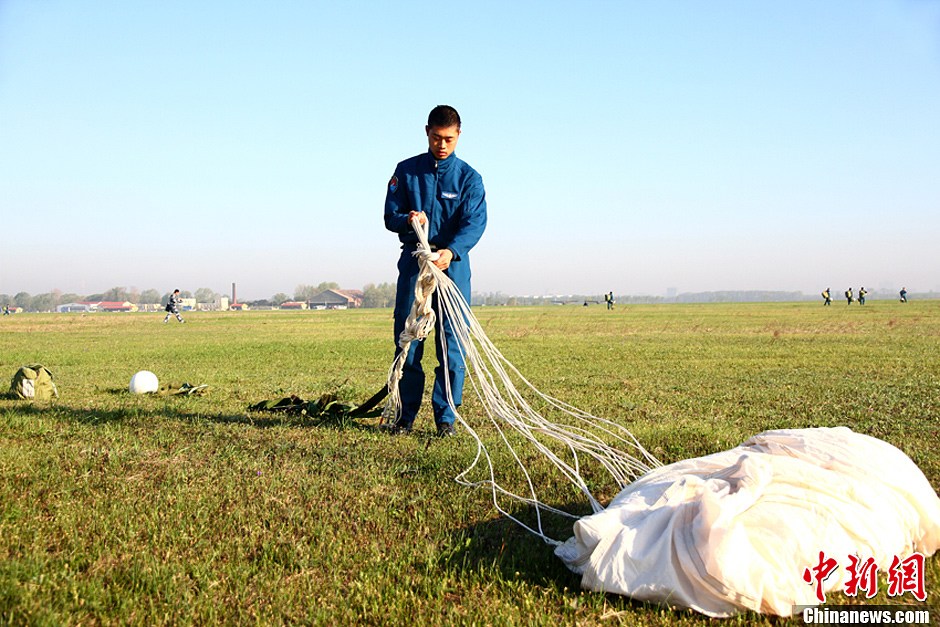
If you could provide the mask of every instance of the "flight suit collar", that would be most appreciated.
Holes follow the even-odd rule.
[[[451,167],[457,160],[455,151],[445,159],[439,161],[435,159],[430,150],[426,154],[428,166],[434,171],[436,165],[436,170],[440,173],[448,172]]]

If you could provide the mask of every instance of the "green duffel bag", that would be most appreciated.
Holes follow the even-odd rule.
[[[39,364],[23,366],[15,373],[11,382],[11,393],[18,398],[33,401],[48,401],[59,396],[51,371]]]

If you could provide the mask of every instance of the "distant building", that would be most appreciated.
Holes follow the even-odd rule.
[[[80,301],[82,302],[68,303],[57,306],[56,311],[61,313],[78,312],[94,312],[98,311],[109,312],[134,312],[138,311],[138,306],[128,301],[119,302],[115,301]]]
[[[363,294],[361,290],[336,290],[330,289],[322,292],[309,300],[307,304],[311,309],[339,309],[358,308],[362,306]]]
[[[56,307],[56,311],[60,313],[68,313],[77,312],[86,313],[94,310],[89,304],[77,302],[61,304]]]
[[[231,303],[229,306],[229,310],[236,311],[245,311],[249,310],[248,304],[242,303]]]
[[[297,310],[304,310],[308,309],[308,305],[306,302],[296,301],[287,301],[280,304],[280,309]]]
[[[222,296],[217,299],[207,302],[197,302],[196,299],[190,299],[193,304],[191,309],[201,311],[227,311],[229,308],[229,301],[228,297]],[[185,310],[187,304],[187,299],[183,299],[182,305]]]
[[[138,310],[138,306],[128,301],[122,302],[100,302],[97,307],[99,311],[116,312],[134,312]]]

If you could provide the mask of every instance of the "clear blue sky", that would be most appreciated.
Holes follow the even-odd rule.
[[[397,241],[381,222],[386,183],[397,161],[426,150],[423,128],[429,108],[443,102],[459,108],[465,124],[456,153],[484,175],[490,226],[473,254],[474,291],[524,295],[615,292],[629,294],[748,289],[818,291],[826,286],[940,290],[940,3],[926,0],[643,2],[478,1],[454,4],[408,2],[0,0],[0,293],[101,292],[113,287],[228,291],[235,280],[241,300],[264,297],[329,280],[350,288],[394,280]]]

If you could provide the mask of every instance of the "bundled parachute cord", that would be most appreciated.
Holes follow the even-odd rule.
[[[419,241],[415,254],[419,264],[414,304],[398,341],[400,350],[390,370],[385,416],[400,418],[401,402],[398,387],[411,343],[424,340],[436,326],[446,349],[442,350],[443,368],[447,371],[446,337],[442,325],[449,325],[468,370],[468,377],[485,413],[520,471],[526,487],[524,495],[508,490],[499,484],[493,458],[477,432],[459,413],[453,400],[449,377],[445,377],[447,399],[461,425],[476,440],[477,452],[472,463],[454,479],[459,483],[471,487],[490,486],[494,505],[499,512],[550,544],[561,544],[544,533],[542,511],[574,519],[580,517],[540,502],[534,481],[511,440],[512,436],[519,436],[549,461],[584,495],[595,513],[604,510],[581,475],[583,457],[598,463],[621,489],[640,476],[661,465],[624,426],[586,412],[538,391],[500,352],[488,338],[459,289],[444,272],[434,265],[438,253],[432,251],[428,242],[426,225],[412,223]],[[531,506],[535,512],[534,528],[517,519],[500,504],[500,496]],[[516,386],[513,379],[548,411],[564,416],[564,423],[552,422],[535,410]],[[485,459],[488,479],[473,481],[468,476]],[[563,457],[556,449],[562,444],[568,455]],[[548,443],[556,443],[555,450]]]
[[[400,417],[401,407],[399,384],[412,341],[424,341],[435,325],[436,319],[432,296],[437,287],[438,276],[425,268],[430,267],[437,271],[440,276],[447,278],[432,262],[437,258],[437,253],[432,253],[425,234],[422,247],[415,254],[422,253],[419,257],[420,273],[415,285],[415,296],[414,303],[398,340],[399,351],[389,373],[387,389],[389,393],[383,418],[389,416],[396,418]]]

